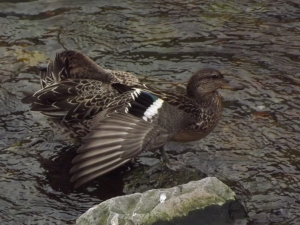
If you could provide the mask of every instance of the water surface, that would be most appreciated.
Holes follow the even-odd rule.
[[[122,194],[122,181],[120,177],[124,170],[117,171],[96,181],[87,189],[73,190],[69,180],[70,161],[74,155],[74,144],[63,141],[50,127],[44,117],[30,112],[28,106],[20,103],[25,93],[36,91],[39,87],[39,78],[35,67],[37,63],[50,61],[57,52],[67,48],[80,50],[106,68],[124,70],[150,78],[185,82],[193,72],[202,67],[212,67],[224,72],[230,78],[247,87],[239,92],[221,91],[226,100],[222,121],[211,135],[199,142],[181,145],[169,143],[167,149],[177,148],[190,151],[183,156],[182,161],[193,161],[193,165],[209,176],[215,176],[231,187],[248,212],[248,224],[300,224],[300,134],[300,94],[300,4],[296,1],[231,1],[155,1],[150,2],[125,0],[114,4],[109,1],[57,0],[0,1],[0,22],[1,26],[0,43],[0,187],[0,216],[2,224],[72,224],[77,217],[89,208],[105,199]]]

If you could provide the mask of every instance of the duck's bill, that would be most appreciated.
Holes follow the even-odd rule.
[[[244,86],[237,84],[235,82],[223,79],[225,80],[225,81],[223,85],[221,87],[222,89],[226,89],[234,91],[241,90],[245,89],[244,88]]]

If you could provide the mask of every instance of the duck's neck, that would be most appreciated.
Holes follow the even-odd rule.
[[[222,112],[223,106],[222,102],[223,98],[217,91],[209,93],[208,93],[200,97],[200,95],[196,100],[201,107],[208,108],[212,109],[213,112],[217,114]]]
[[[211,117],[211,121],[213,121],[214,122],[210,125],[213,127],[216,126],[216,125],[221,118],[223,109],[223,105],[222,102],[223,98],[217,91],[208,94],[204,97],[197,103],[201,106],[200,107],[204,109],[204,112],[206,112],[207,116]]]

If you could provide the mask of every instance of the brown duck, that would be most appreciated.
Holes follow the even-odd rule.
[[[127,73],[105,70],[81,53],[73,51],[67,51],[57,55],[55,61],[42,71],[41,80],[42,88],[32,96],[26,98],[26,102],[31,104],[31,110],[38,111],[62,123],[85,142],[76,152],[80,153],[73,160],[74,165],[70,172],[73,173],[71,181],[76,181],[75,188],[128,162],[144,151],[152,151],[159,148],[168,167],[174,170],[180,168],[183,164],[169,161],[163,148],[164,144],[168,141],[186,142],[200,140],[210,133],[215,128],[221,117],[222,111],[222,97],[217,90],[223,88],[240,91],[243,87],[229,83],[220,72],[214,69],[200,69],[191,76],[187,85],[186,94],[163,90],[142,85],[134,75]]]

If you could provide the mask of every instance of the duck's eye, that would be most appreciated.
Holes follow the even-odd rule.
[[[220,79],[225,77],[221,74],[216,74],[211,76],[213,77],[211,78],[216,79]]]

